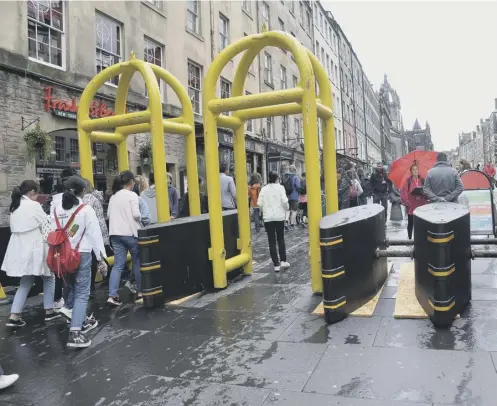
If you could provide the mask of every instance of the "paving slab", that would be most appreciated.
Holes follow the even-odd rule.
[[[495,388],[497,384],[497,377],[490,355],[486,352],[473,352],[422,350],[414,348],[383,348],[352,346],[346,348],[331,345],[326,351],[305,387],[303,391],[329,394],[337,396],[388,401],[409,401],[414,402],[483,405],[492,405],[495,401]]]
[[[286,330],[278,339],[278,341],[287,341],[292,342],[334,344],[338,345],[345,344],[352,344],[369,346],[373,345],[374,339],[380,324],[381,317],[362,318],[358,317],[349,317],[338,323],[331,325],[327,325],[323,316],[315,315],[301,314]]]
[[[237,340],[218,337],[209,340],[201,346],[198,351],[175,365],[169,371],[167,375],[189,380],[199,380],[207,382],[233,384],[252,387],[281,389],[301,391],[325,350],[327,346],[322,344],[311,344],[246,340]]]
[[[367,399],[354,399],[314,393],[300,393],[284,391],[272,392],[263,404],[265,406],[300,406],[304,405],[335,406],[432,406],[432,403],[427,403],[396,401],[373,400]]]

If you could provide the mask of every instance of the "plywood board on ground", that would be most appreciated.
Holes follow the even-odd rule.
[[[368,302],[350,314],[350,316],[361,317],[372,317],[373,315],[380,297],[383,289],[383,286],[378,293]],[[324,311],[323,302],[321,302],[315,309],[311,314],[324,316]],[[387,265],[388,275],[393,267],[393,262],[388,261]]]

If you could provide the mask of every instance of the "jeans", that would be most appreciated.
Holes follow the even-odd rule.
[[[80,331],[85,320],[90,292],[91,280],[91,275],[92,255],[88,252],[82,252],[80,266],[76,272],[65,277],[64,296],[65,303],[64,307],[73,310],[70,328],[70,331]]]
[[[132,260],[132,269],[138,290],[141,293],[141,284],[140,261],[138,238],[133,236],[111,236],[111,241],[114,252],[114,256],[115,262],[110,276],[109,285],[109,297],[117,297],[122,272],[126,264],[126,259],[128,251],[130,252]]]
[[[253,210],[253,217],[256,231],[259,231],[260,229],[260,208],[258,207],[254,207]]]
[[[268,236],[268,240],[271,259],[272,259],[274,266],[280,266],[280,261],[286,262],[286,251],[284,235],[284,221],[274,221],[270,222],[265,222],[265,228]],[[276,249],[276,240],[278,243],[279,259]]]
[[[22,313],[23,308],[30,290],[32,287],[35,280],[35,275],[26,275],[21,277],[19,288],[17,290],[12,304],[11,313],[18,314]],[[44,309],[49,310],[53,309],[54,305],[54,298],[55,278],[53,274],[50,276],[42,276],[43,284],[43,291]]]
[[[377,203],[383,205],[383,206],[385,210],[385,218],[384,216],[385,223],[387,222],[387,218],[388,200],[388,196],[386,195],[383,196],[379,195],[373,195],[373,203]]]

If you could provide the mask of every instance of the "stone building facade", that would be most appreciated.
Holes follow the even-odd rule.
[[[380,106],[378,97],[364,72],[363,76],[364,90],[364,103],[365,109],[364,113],[365,119],[365,125],[367,160],[367,164],[371,169],[377,162],[381,161],[381,137],[380,114]]]

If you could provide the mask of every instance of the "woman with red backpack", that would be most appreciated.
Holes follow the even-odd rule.
[[[78,348],[84,348],[91,345],[91,340],[85,337],[85,333],[97,327],[98,323],[95,318],[86,316],[91,284],[92,250],[94,253],[99,267],[104,268],[105,264],[103,260],[106,252],[99,222],[94,209],[84,203],[85,185],[84,180],[78,176],[71,176],[65,183],[65,191],[62,196],[62,200],[54,209],[50,217],[48,228],[47,241],[50,247],[47,257],[47,265],[51,268],[59,271],[65,282],[64,291],[65,304],[59,312],[71,321],[67,347]]]
[[[41,276],[43,283],[43,297],[45,313],[45,321],[51,321],[61,316],[54,312],[54,301],[55,279],[45,263],[46,253],[46,247],[42,239],[42,226],[46,222],[47,216],[37,201],[39,186],[35,181],[25,180],[20,185],[15,187],[11,195],[10,220],[11,235],[7,249],[1,269],[6,272],[8,276],[21,278],[19,287],[16,292],[12,306],[11,315],[6,325],[15,328],[24,327],[27,323],[20,317],[29,292],[35,280],[35,276]]]

